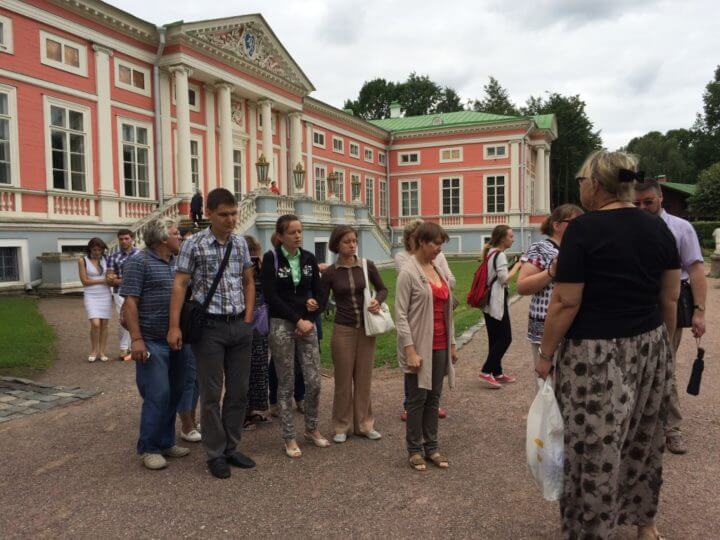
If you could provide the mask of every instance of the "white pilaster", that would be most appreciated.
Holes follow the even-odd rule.
[[[225,83],[216,85],[218,93],[218,117],[220,132],[220,157],[221,183],[223,187],[234,193],[233,170],[233,151],[232,118],[231,99],[232,85]]]
[[[273,177],[275,169],[274,164],[274,158],[272,132],[272,101],[265,99],[258,102],[261,108],[262,122],[263,129],[262,134],[262,152],[269,164],[269,170],[268,177],[272,180],[276,181],[279,179]]]
[[[100,217],[103,222],[115,222],[119,216],[118,211],[117,192],[114,186],[113,149],[110,84],[110,57],[113,53],[110,49],[97,45],[93,45],[95,56],[97,95],[98,154],[99,166],[99,188],[98,192],[100,204]]]
[[[535,210],[539,213],[544,212],[546,207],[546,190],[545,167],[545,149],[544,145],[536,147],[535,174]]]
[[[258,154],[257,133],[258,129],[257,124],[257,103],[248,100],[248,121],[247,123],[250,137],[249,150],[249,165],[250,191],[254,190],[258,187],[256,163],[258,159]]]
[[[520,209],[520,178],[519,171],[520,167],[519,150],[519,141],[510,141],[510,165],[511,169],[510,174],[510,207],[509,209],[510,213],[519,213]]]
[[[305,192],[306,194],[310,193],[314,195],[314,175],[313,150],[313,130],[311,122],[306,122],[306,152],[307,160],[306,165],[305,188]]]
[[[287,138],[287,122],[285,114],[279,114],[278,133],[280,143],[279,164],[278,170],[280,175],[278,182],[278,186],[281,192],[288,195],[290,192],[288,181],[288,161]]]
[[[216,131],[215,108],[215,89],[213,85],[205,85],[205,103],[207,134],[206,139],[206,157],[208,181],[208,185],[210,190],[218,187],[217,174],[216,140],[217,136]]]
[[[175,85],[176,117],[177,127],[177,139],[176,143],[177,167],[178,196],[188,199],[192,196],[193,191],[191,170],[190,125],[190,114],[188,88],[188,78],[192,70],[186,66],[181,65],[171,67],[170,72],[174,75]]]
[[[173,161],[172,146],[171,100],[171,85],[170,74],[166,71],[162,70],[160,73],[160,104],[161,124],[163,147],[156,150],[157,159],[162,159],[163,169],[163,192],[166,199],[174,197],[176,192],[175,188],[174,179],[176,172]]]
[[[299,112],[293,112],[288,115],[289,119],[290,135],[290,157],[289,162],[290,178],[288,186],[293,186],[288,189],[288,193],[295,194],[294,179],[293,181],[292,171],[302,159],[302,114]],[[311,172],[308,167],[306,171],[306,182],[309,180]]]
[[[545,197],[545,204],[544,211],[549,213],[552,205],[551,189],[550,166],[550,157],[551,149],[547,149],[549,150],[545,154],[545,162],[544,166],[545,174],[545,186],[544,188],[546,196]]]

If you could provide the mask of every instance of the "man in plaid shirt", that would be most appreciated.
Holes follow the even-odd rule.
[[[255,297],[254,274],[247,244],[244,238],[234,232],[237,223],[238,209],[235,197],[228,189],[216,188],[207,195],[206,214],[212,224],[209,228],[193,235],[183,243],[178,259],[171,300],[169,328],[167,340],[172,350],[180,350],[184,342],[180,326],[180,315],[188,284],[192,281],[192,294],[195,301],[203,303],[220,268],[226,249],[231,248],[229,260],[207,309],[207,321],[200,340],[191,347],[196,360],[197,376],[201,399],[202,442],[207,454],[208,467],[212,475],[218,478],[227,478],[231,475],[229,465],[245,468],[255,467],[254,461],[238,451],[247,406]],[[220,401],[223,391],[223,381],[226,388],[221,408]]]
[[[108,261],[106,281],[112,288],[112,294],[118,318],[125,298],[119,295],[119,288],[122,283],[123,271],[123,265],[128,258],[139,251],[134,245],[134,233],[128,229],[120,229],[117,233],[119,248],[108,257]],[[130,333],[119,325],[120,349],[119,360],[130,361]]]

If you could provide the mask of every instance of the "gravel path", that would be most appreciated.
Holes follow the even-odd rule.
[[[40,381],[102,389],[102,394],[84,402],[0,425],[0,538],[222,537],[295,535],[303,538],[318,534],[335,537],[551,538],[559,536],[558,505],[543,501],[526,468],[524,452],[524,418],[532,396],[529,348],[523,336],[527,318],[526,298],[511,307],[515,340],[505,361],[505,367],[521,376],[518,383],[499,391],[481,389],[476,376],[487,348],[483,330],[460,352],[458,388],[443,395],[450,417],[441,421],[439,442],[451,461],[451,469],[415,473],[405,464],[404,425],[398,420],[403,384],[398,372],[378,371],[374,385],[374,408],[383,438],[379,443],[353,437],[345,444],[322,450],[304,445],[304,458],[296,463],[283,456],[278,422],[246,434],[242,447],[259,465],[252,471],[234,470],[231,480],[215,480],[206,472],[200,448],[193,444],[191,457],[171,462],[167,470],[156,472],[144,470],[134,452],[139,406],[132,364],[117,362],[89,364],[84,360],[89,339],[80,298],[43,299],[41,309],[60,337],[58,359]],[[711,279],[707,336],[703,343],[708,352],[701,396],[695,398],[683,393],[681,398],[690,453],[684,456],[667,455],[658,527],[669,538],[719,538],[720,522],[716,499],[720,472],[717,444],[720,439],[720,368],[716,359],[720,343],[720,291]],[[678,372],[682,387],[686,384],[694,354],[694,340],[686,338],[681,348]],[[330,436],[329,419],[333,380],[325,378],[321,400],[321,431]],[[634,530],[624,528],[621,537],[634,538]],[[114,328],[110,343],[117,343]]]

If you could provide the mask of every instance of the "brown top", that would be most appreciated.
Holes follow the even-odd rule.
[[[353,266],[346,266],[335,264],[329,266],[322,274],[320,285],[320,294],[318,299],[321,309],[325,309],[331,290],[336,303],[335,324],[359,328],[364,325],[363,308],[364,301],[363,292],[366,285],[362,265],[362,260],[356,256]],[[369,279],[376,293],[376,299],[381,303],[385,301],[388,292],[376,267],[372,261],[368,260],[367,265]]]

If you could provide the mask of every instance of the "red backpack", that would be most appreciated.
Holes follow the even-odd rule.
[[[489,303],[492,286],[497,278],[497,274],[488,285],[488,272],[489,260],[493,258],[493,268],[496,272],[497,264],[497,250],[493,253],[488,255],[481,263],[474,275],[470,290],[467,296],[467,303],[469,306],[482,309]]]

